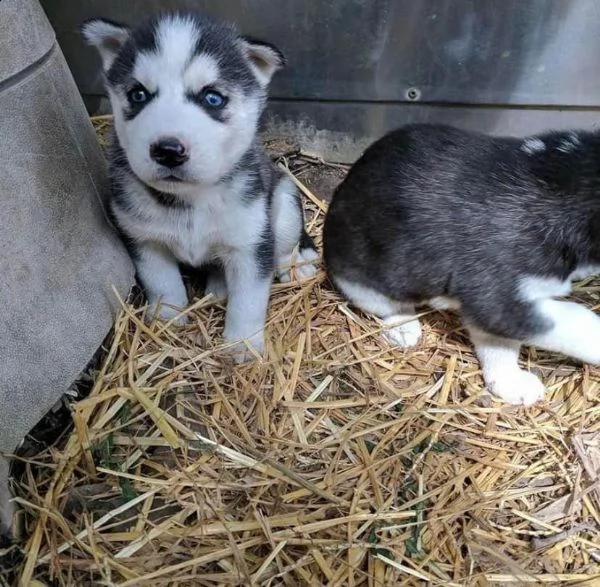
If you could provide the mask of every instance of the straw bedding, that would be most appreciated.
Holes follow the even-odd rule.
[[[84,585],[265,585],[391,586],[396,585],[600,585],[600,371],[533,350],[525,357],[529,367],[541,373],[549,388],[547,402],[532,409],[514,409],[494,401],[483,389],[478,363],[455,315],[429,311],[423,315],[425,338],[417,349],[408,353],[390,349],[381,338],[378,323],[351,308],[333,292],[322,272],[313,279],[272,288],[266,359],[234,368],[224,357],[219,344],[224,308],[197,294],[189,311],[191,326],[144,325],[141,311],[125,301],[89,396],[71,406],[73,425],[59,440],[25,462],[16,487],[26,541],[17,571],[23,584]],[[326,204],[305,188],[311,231],[320,246],[320,231]],[[580,285],[576,295],[591,306],[598,304],[600,285],[592,281]],[[282,159],[292,170],[307,166],[305,159]]]

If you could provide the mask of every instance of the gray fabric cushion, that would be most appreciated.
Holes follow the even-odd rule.
[[[124,297],[133,283],[133,266],[122,245],[106,221],[100,202],[100,195],[106,188],[105,164],[79,94],[43,13],[36,0],[2,0],[0,6],[0,235],[0,453],[11,453],[23,437],[52,406],[90,360],[112,325],[117,301],[113,287]],[[0,461],[0,499],[7,467]]]

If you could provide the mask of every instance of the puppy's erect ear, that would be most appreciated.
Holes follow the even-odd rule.
[[[273,45],[247,36],[242,36],[242,45],[248,59],[251,67],[258,81],[262,87],[266,87],[269,83],[274,73],[285,66],[286,62],[285,58],[282,52]]]
[[[121,48],[128,38],[130,33],[130,29],[123,25],[104,19],[92,19],[86,21],[81,25],[80,30],[83,37],[88,44],[97,48],[103,63],[104,70],[108,71]]]

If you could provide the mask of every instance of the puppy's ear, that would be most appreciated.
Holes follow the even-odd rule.
[[[129,37],[130,33],[130,29],[123,25],[104,19],[92,19],[84,22],[80,28],[81,35],[88,44],[96,47],[102,60],[104,70],[108,71],[123,45]]]
[[[282,52],[275,46],[266,42],[246,36],[241,37],[243,49],[249,61],[251,67],[259,83],[263,87],[267,87],[274,73],[285,66],[286,60]]]

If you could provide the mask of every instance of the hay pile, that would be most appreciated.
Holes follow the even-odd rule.
[[[143,324],[140,311],[125,303],[91,394],[73,407],[73,428],[66,436],[33,459],[28,459],[17,489],[28,537],[20,573],[24,585],[36,580],[57,585],[139,585],[388,586],[403,585],[462,586],[547,584],[600,585],[600,370],[561,363],[557,356],[531,351],[528,366],[541,372],[550,389],[546,404],[532,409],[513,409],[496,402],[484,391],[476,360],[455,315],[429,312],[424,318],[426,338],[418,349],[407,354],[387,348],[374,321],[350,308],[331,289],[322,273],[306,282],[274,286],[268,325],[268,348],[265,360],[234,368],[218,351],[224,310],[210,299],[196,297],[189,312],[193,324],[184,328]],[[319,242],[325,205],[310,193],[311,231]],[[589,303],[596,304],[600,287],[592,282],[582,285],[578,293]]]

